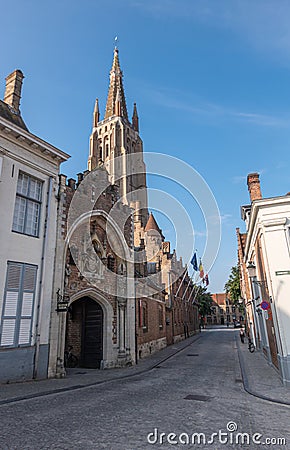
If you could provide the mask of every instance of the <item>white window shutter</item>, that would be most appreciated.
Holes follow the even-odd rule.
[[[34,295],[35,294],[31,293],[24,292],[23,295],[22,307],[21,316],[31,316],[32,314],[33,299]]]
[[[2,327],[1,340],[1,346],[9,346],[14,344],[14,337],[15,329],[16,319],[3,319]]]
[[[37,266],[22,263],[12,262],[8,262],[6,288],[5,297],[2,314],[2,323],[0,323],[0,346],[6,346],[31,345],[31,330],[36,282],[37,270]]]
[[[17,312],[18,300],[18,292],[12,291],[7,291],[6,296],[5,304],[4,315],[5,317],[10,316],[16,316]]]
[[[19,345],[28,344],[30,343],[30,337],[31,339],[30,332],[31,324],[31,320],[30,318],[20,319],[19,338]]]

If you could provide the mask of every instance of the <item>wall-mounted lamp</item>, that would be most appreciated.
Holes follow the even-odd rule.
[[[56,295],[57,293],[57,306],[56,311],[59,312],[67,312],[69,307],[69,303],[70,299],[68,294],[65,294],[61,295],[60,293],[60,289],[58,289]]]

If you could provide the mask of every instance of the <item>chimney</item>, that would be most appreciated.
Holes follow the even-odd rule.
[[[21,92],[22,84],[24,76],[22,72],[20,70],[16,70],[6,77],[6,86],[4,98],[4,102],[11,106],[15,111],[19,113],[21,111],[19,110],[20,104]]]
[[[248,174],[247,179],[248,190],[249,190],[251,202],[252,202],[255,200],[263,199],[262,198],[262,196],[260,186],[259,174],[257,173],[250,173],[252,174]]]

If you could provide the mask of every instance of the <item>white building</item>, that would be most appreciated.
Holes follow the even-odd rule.
[[[250,193],[251,205],[242,207],[242,216],[246,223],[247,233],[244,245],[244,260],[251,289],[252,299],[245,299],[247,303],[251,302],[254,322],[251,326],[257,346],[261,348],[268,359],[280,372],[284,384],[290,384],[290,305],[289,301],[290,283],[290,194],[279,197],[262,198],[260,187],[259,174],[248,174],[248,188]]]
[[[6,78],[6,87],[4,101],[0,101],[0,203],[2,212],[0,226],[0,382],[46,377],[48,368],[49,338],[50,319],[52,298],[55,294],[52,290],[54,271],[58,178],[60,163],[68,159],[68,155],[29,132],[21,116],[19,109],[23,76],[21,70],[16,70]]]

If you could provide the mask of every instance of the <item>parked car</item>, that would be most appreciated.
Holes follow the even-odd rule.
[[[234,322],[234,328],[240,328],[241,326],[240,322],[239,321],[235,321],[237,322]]]

